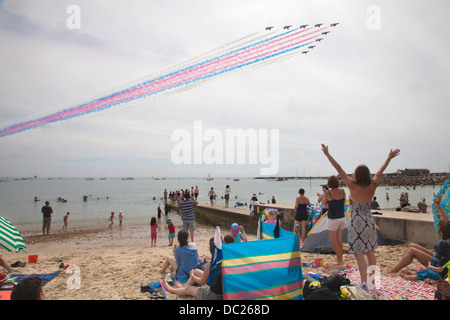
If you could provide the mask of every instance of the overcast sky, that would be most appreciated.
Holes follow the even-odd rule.
[[[341,22],[316,49],[306,55],[299,54],[279,62],[245,70],[204,82],[188,90],[155,97],[137,105],[114,109],[75,119],[63,121],[0,138],[0,176],[79,177],[99,176],[120,177],[221,176],[260,176],[262,164],[174,164],[171,154],[177,143],[171,140],[173,131],[182,128],[194,134],[194,121],[201,121],[204,130],[214,129],[224,133],[229,129],[279,129],[279,175],[328,175],[335,172],[320,149],[321,142],[329,145],[330,152],[348,173],[364,162],[374,172],[381,166],[391,148],[401,148],[401,155],[392,161],[386,172],[407,168],[427,168],[434,172],[448,171],[450,166],[449,129],[450,74],[449,1],[317,1],[272,0],[252,1],[171,0],[167,1],[108,0],[103,1],[25,0],[0,0],[0,129],[62,110],[182,63],[233,41],[273,26],[293,25]],[[80,8],[80,29],[69,29],[66,22],[74,16],[66,11],[71,4]]]

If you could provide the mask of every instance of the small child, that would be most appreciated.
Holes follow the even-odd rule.
[[[119,218],[118,216],[119,220],[119,226],[122,227],[123,216],[122,211],[119,211]]]
[[[67,212],[65,216],[63,218],[64,226],[63,224],[62,230],[65,231],[63,230],[67,231],[68,222],[68,218],[70,214],[70,212]]]
[[[111,212],[111,215],[109,219],[108,218],[108,222],[110,222],[110,223],[108,227],[111,228],[113,227],[114,220],[113,222],[114,218],[115,220],[114,212]]]
[[[273,210],[269,210],[267,214],[266,221],[263,221],[267,223],[276,225],[277,221],[277,211]]]
[[[235,241],[234,241],[235,243],[246,242],[247,240],[246,234],[243,226],[241,224],[240,227],[237,223],[233,223],[230,230],[231,233],[234,237]]]
[[[445,271],[445,267],[437,267],[430,265],[429,264],[427,268],[423,267],[419,269],[421,270],[415,271],[407,270],[403,272],[402,271],[401,277],[405,278],[404,279],[413,281],[416,280],[420,280],[429,282],[442,280],[442,275]]]
[[[156,219],[156,217],[152,217],[151,220],[150,224],[151,234],[151,245],[152,247],[156,246],[157,232],[158,225]]]
[[[166,222],[169,233],[168,236],[169,242],[169,246],[172,246],[173,244],[173,240],[175,236],[175,228],[171,220],[172,219],[167,219],[167,221]]]

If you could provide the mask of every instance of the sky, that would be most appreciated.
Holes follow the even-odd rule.
[[[46,0],[2,0],[0,6],[0,129],[57,112],[179,65],[236,40],[265,30],[266,25],[278,28],[288,25],[340,23],[316,49],[305,55],[299,53],[283,60],[217,77],[182,91],[159,95],[139,103],[50,124],[0,138],[0,177],[194,177],[260,177],[269,164],[259,157],[251,163],[249,154],[243,163],[221,161],[179,162],[174,155],[188,138],[194,139],[196,124],[202,125],[200,152],[207,152],[209,143],[204,132],[224,133],[239,129],[279,133],[269,147],[272,167],[271,176],[327,176],[336,172],[321,151],[321,143],[328,145],[331,154],[349,174],[358,164],[365,163],[374,174],[386,159],[390,149],[400,148],[401,154],[390,163],[385,173],[407,168],[426,168],[434,172],[450,171],[449,125],[450,43],[448,22],[450,7],[449,1],[367,1],[281,0],[241,1],[181,0],[161,1],[125,0],[84,1]],[[172,137],[181,130],[192,136],[177,140]],[[74,5],[80,10],[76,15],[69,9]],[[192,155],[196,152],[192,144],[189,151]]]

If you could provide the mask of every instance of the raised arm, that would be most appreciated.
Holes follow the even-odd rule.
[[[382,174],[389,164],[392,159],[399,155],[400,151],[399,149],[392,150],[392,148],[389,153],[388,157],[386,160],[375,175],[373,181],[378,185],[379,182],[381,178]]]
[[[442,199],[443,195],[441,194],[437,196],[434,201],[435,201],[436,208],[437,208],[442,218],[442,221],[448,221],[449,219],[445,211],[442,207],[440,203]]]
[[[322,143],[322,148],[321,148],[323,152],[328,159],[332,165],[337,171],[339,175],[340,175],[344,182],[347,186],[351,183],[352,179],[351,180],[342,168],[333,157],[329,154],[328,147],[323,144]]]

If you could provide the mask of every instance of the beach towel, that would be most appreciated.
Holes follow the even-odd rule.
[[[42,282],[42,286],[44,286],[49,282],[55,278],[60,274],[61,270],[52,273],[34,274],[10,274],[9,277],[9,282],[13,282],[14,284],[18,284],[26,278],[31,277],[37,277],[41,278]]]
[[[263,222],[261,225],[261,239],[272,239],[277,238],[292,237],[293,233],[285,230],[284,229],[280,227],[278,221],[276,225],[269,223]]]
[[[253,241],[241,243],[222,244],[222,251],[223,256],[222,267],[222,275],[224,299],[229,300],[234,300],[238,299],[242,300],[253,299],[262,300],[266,299],[275,300],[303,300],[303,279],[300,249],[298,236],[291,233],[291,235],[274,239],[259,241]]]
[[[141,284],[141,288],[140,288],[142,293],[149,293],[148,296],[151,299],[163,299],[168,300],[168,297],[166,292],[162,284],[162,280],[159,280],[155,282],[149,282],[147,285]]]
[[[8,275],[0,285],[0,300],[9,300],[14,286],[18,284],[26,278],[31,277],[37,277],[41,278],[42,282],[42,286],[45,286],[49,282],[58,276],[61,271],[61,269],[53,273],[35,274],[12,274]]]
[[[374,300],[434,300],[435,292],[435,288],[420,281],[410,281],[393,277],[381,277],[377,279],[376,288],[367,290]],[[359,274],[355,269],[350,270],[349,269],[340,271],[346,273],[346,278],[350,279],[351,283],[357,285],[361,282]]]
[[[450,213],[450,179],[446,180],[443,186],[440,191],[436,194],[436,197],[442,194],[443,196],[440,204],[444,210],[447,214],[448,216]],[[440,214],[436,207],[436,206],[433,200],[432,208],[434,223],[435,230],[438,230],[438,224],[441,220],[442,219]]]

